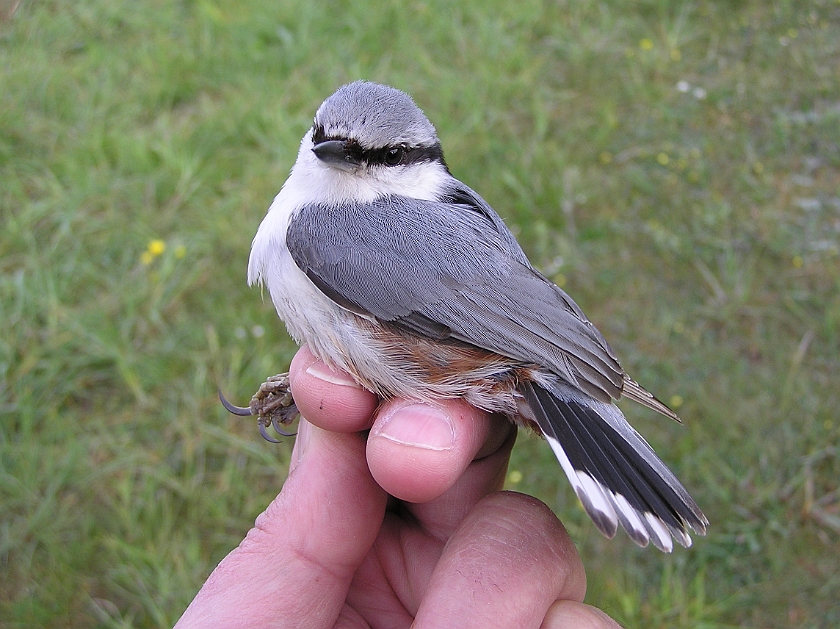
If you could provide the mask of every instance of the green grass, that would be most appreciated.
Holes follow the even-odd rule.
[[[587,598],[629,627],[840,627],[840,229],[840,5],[836,2],[667,2],[663,0],[546,2],[352,2],[247,0],[232,6],[212,0],[25,2],[0,30],[0,627],[166,627],[176,620],[215,563],[234,546],[282,485],[292,443],[269,446],[248,423],[226,415],[216,400],[216,386],[243,400],[266,375],[282,371],[295,350],[271,308],[244,280],[250,238],[288,171],[318,103],[342,83],[364,77],[408,90],[437,126],[453,172],[482,194],[512,224],[532,259],[570,292],[611,341],[634,378],[679,407],[683,428],[627,404],[624,410],[693,493],[711,520],[709,536],[670,556],[637,548],[626,538],[604,541],[581,512],[546,444],[523,435],[513,455],[511,487],[540,496],[562,516],[585,557],[590,585]],[[161,255],[144,254],[155,238],[166,243]]]

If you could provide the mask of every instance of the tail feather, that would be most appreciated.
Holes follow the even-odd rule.
[[[582,504],[598,528],[608,537],[613,537],[620,523],[637,545],[644,546],[651,542],[659,549],[669,553],[673,547],[672,537],[683,546],[691,545],[689,529],[703,535],[708,522],[692,498],[645,441],[626,421],[617,406],[589,398],[562,385],[545,387],[533,382],[522,384],[522,392],[537,423],[554,451]]]
[[[561,402],[553,404],[557,414],[551,417],[564,424],[563,436],[565,441],[574,441],[581,452],[587,447],[597,454],[574,457],[580,462],[578,474],[585,473],[584,469],[606,488],[613,501],[618,505],[617,514],[622,525],[634,541],[644,547],[652,537],[655,544],[669,536],[658,526],[645,517],[646,511],[639,512],[633,505],[646,505],[650,512],[660,512],[667,513],[667,508],[657,494],[649,489],[648,485],[633,466],[622,465],[624,459],[615,450],[608,438],[604,439],[597,421],[593,421],[582,412],[583,408]],[[571,421],[565,417],[572,414]],[[663,544],[671,543],[668,538]]]

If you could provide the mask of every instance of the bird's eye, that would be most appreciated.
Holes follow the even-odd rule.
[[[404,156],[405,150],[403,146],[396,147],[390,148],[387,152],[385,156],[385,163],[389,166],[394,166],[400,164]]]

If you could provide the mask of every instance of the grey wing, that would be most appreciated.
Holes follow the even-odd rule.
[[[449,337],[530,364],[545,366],[571,384],[602,401],[620,398],[625,375],[605,340],[570,297],[531,267],[512,235],[489,206],[476,209],[473,204],[431,202],[392,196],[369,203],[335,206],[312,205],[301,208],[289,225],[286,242],[294,261],[323,293],[345,308],[413,332],[442,339]]]

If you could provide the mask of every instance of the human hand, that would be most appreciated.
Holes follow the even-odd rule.
[[[459,401],[443,401],[433,406],[395,399],[378,407],[378,400],[343,374],[331,371],[304,347],[291,363],[290,376],[294,397],[302,415],[288,479],[277,496],[242,542],[216,568],[175,627],[197,627],[490,627],[597,628],[618,627],[606,614],[582,603],[586,585],[583,565],[562,524],[546,506],[534,498],[501,490],[516,430],[506,419],[487,415]]]

